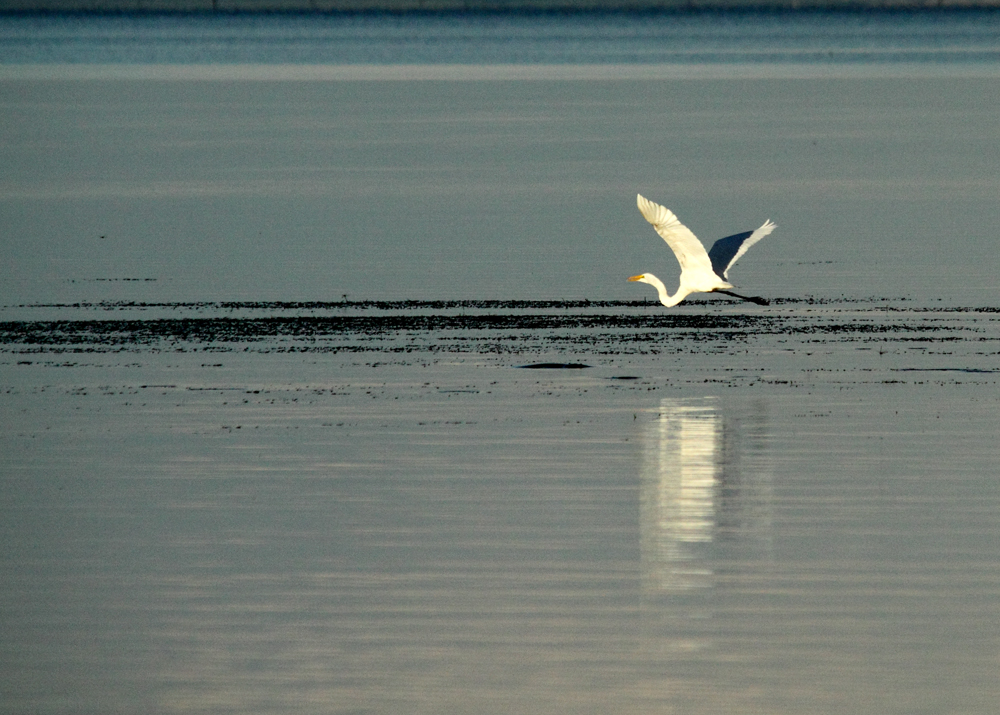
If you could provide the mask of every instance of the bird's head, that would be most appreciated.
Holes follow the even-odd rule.
[[[667,307],[671,307],[681,301],[690,291],[681,286],[680,290],[673,299],[669,295],[665,286],[656,276],[650,273],[645,273],[628,278],[628,282],[640,282],[648,284],[654,287],[657,291],[660,302]]]

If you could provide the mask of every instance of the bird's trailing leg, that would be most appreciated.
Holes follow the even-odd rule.
[[[729,291],[721,290],[717,290],[712,292],[714,292],[727,295],[760,305],[769,305],[770,302],[766,299],[760,297],[740,295]]]

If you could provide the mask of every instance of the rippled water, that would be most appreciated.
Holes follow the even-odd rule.
[[[600,712],[623,707],[632,711],[909,712],[922,708],[988,713],[996,697],[998,593],[995,542],[1000,495],[994,422],[1000,342],[996,307],[939,308],[884,301],[793,301],[760,309],[713,301],[668,314],[657,306],[494,303],[38,307],[39,320],[3,323],[4,387],[6,671],[16,674],[7,702],[41,712],[126,708],[137,701],[158,712]],[[541,364],[589,367],[526,369]]]
[[[998,129],[991,15],[894,16],[888,45],[885,15],[756,17],[766,43],[744,41],[739,19],[717,17],[473,19],[272,19],[255,40],[256,19],[2,19],[0,78],[0,534],[0,693],[6,712],[297,713],[992,713],[999,698],[1000,594],[997,416],[1000,343],[996,279]],[[779,226],[731,271],[739,290],[771,299],[767,307],[700,295],[669,311],[625,277],[650,269],[673,279],[676,263],[634,207],[637,191],[668,205],[706,241],[774,219]],[[246,62],[349,62],[337,65],[195,65]]]
[[[273,77],[262,68],[242,68],[242,78],[208,68],[186,77],[8,79],[0,202],[7,239],[0,247],[0,305],[113,301],[163,302],[500,299],[636,300],[653,292],[624,279],[646,270],[676,281],[677,263],[635,207],[636,192],[668,205],[705,242],[774,220],[779,226],[730,272],[740,291],[769,298],[904,297],[961,306],[988,304],[995,285],[996,167],[1000,162],[995,80],[956,67],[951,77],[746,75],[686,79],[663,69],[653,77],[634,67],[593,79],[513,78],[502,71],[480,79],[401,80],[390,75]]]
[[[283,15],[163,16],[0,17],[0,63],[137,63],[392,64],[449,63],[472,64],[523,63],[528,64],[778,62],[845,62],[996,63],[1000,57],[1000,16],[987,10],[931,13],[859,12],[770,13],[766,12],[518,14]]]

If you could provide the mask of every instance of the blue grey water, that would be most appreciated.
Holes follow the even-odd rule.
[[[933,14],[186,18],[0,18],[0,534],[0,712],[479,713],[993,713],[1000,698],[1000,449],[996,437],[1000,336],[996,246],[1000,114],[997,15]],[[637,191],[670,207],[705,241],[775,220],[779,227],[738,262],[730,275],[741,291],[770,298],[769,307],[700,295],[669,311],[626,277],[647,270],[675,282],[677,262],[635,208]]]
[[[814,12],[595,13],[341,14],[321,15],[271,14],[194,15],[0,16],[0,63],[252,63],[339,64],[448,63],[471,64],[543,63],[770,62],[996,62],[1000,56],[999,17],[991,10],[952,12]]]

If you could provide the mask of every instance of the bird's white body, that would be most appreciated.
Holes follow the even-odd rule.
[[[720,291],[725,292],[734,286],[728,282],[728,270],[751,246],[773,231],[775,225],[768,220],[757,230],[720,239],[713,246],[711,252],[707,251],[697,237],[668,209],[637,194],[637,205],[642,214],[673,251],[680,265],[681,271],[678,290],[673,296],[669,294],[664,284],[655,275],[648,273],[630,277],[629,281],[646,283],[656,287],[661,304],[668,307],[675,306],[691,293]],[[737,296],[756,303],[767,304],[764,300]]]

